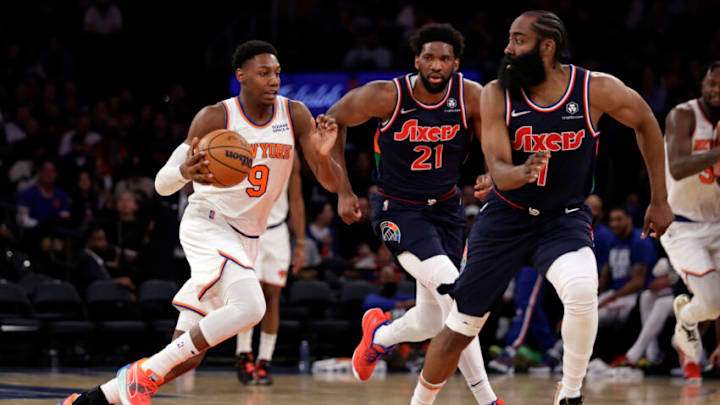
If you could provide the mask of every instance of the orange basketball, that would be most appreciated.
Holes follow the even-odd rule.
[[[198,143],[198,150],[207,152],[206,159],[209,162],[207,168],[209,172],[213,174],[212,186],[222,188],[226,188],[234,186],[243,181],[247,176],[252,167],[253,159],[252,149],[244,137],[234,131],[226,129],[220,129],[211,132],[204,136]]]

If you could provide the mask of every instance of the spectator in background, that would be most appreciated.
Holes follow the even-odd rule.
[[[610,228],[615,236],[610,248],[608,261],[603,267],[599,278],[598,319],[600,327],[608,326],[614,323],[621,323],[625,322],[636,305],[638,295],[644,288],[648,270],[654,266],[656,259],[655,248],[651,239],[641,239],[641,229],[633,227],[632,219],[627,209],[618,207],[610,211]]]
[[[118,255],[116,267],[120,273],[130,275],[137,284],[143,277],[141,265],[145,248],[149,243],[149,236],[151,225],[138,214],[140,209],[136,195],[130,192],[123,192],[117,196],[115,217],[104,227],[107,231],[107,236],[109,243],[117,247]]]
[[[123,18],[122,13],[119,7],[109,0],[96,0],[86,11],[84,17],[84,31],[88,33],[101,34],[110,34],[120,32],[123,27]]]
[[[73,136],[71,143],[71,152],[60,158],[59,165],[59,170],[61,174],[59,186],[69,191],[75,187],[75,182],[81,171],[95,173],[96,160],[88,154],[88,147],[81,136]]]
[[[385,312],[399,309],[404,311],[415,306],[415,295],[399,292],[394,268],[389,265],[384,265],[378,272],[378,292],[369,294],[365,299],[363,303],[363,312],[373,308],[380,308]]]
[[[149,172],[139,155],[134,155],[127,159],[124,172],[126,177],[121,180],[116,184],[115,191],[115,195],[118,196],[123,193],[129,192],[141,197],[142,201],[148,201],[155,195],[154,181],[145,174]]]
[[[84,229],[95,220],[98,214],[100,206],[100,201],[94,186],[94,181],[89,171],[84,170],[79,172],[76,178],[75,188],[71,200],[70,211],[71,225],[77,229]]]
[[[19,220],[21,226],[31,228],[36,226],[40,222],[57,218],[66,219],[70,217],[69,207],[70,203],[68,195],[63,191],[55,187],[55,183],[57,176],[57,171],[54,163],[51,160],[45,159],[39,162],[38,167],[37,184],[29,188],[20,194],[18,198]]]
[[[370,27],[363,27],[358,30],[355,39],[355,46],[349,50],[344,59],[343,68],[350,70],[387,70],[391,67],[392,55],[389,50],[379,43],[378,36],[374,28]]]
[[[75,125],[73,129],[69,130],[62,135],[58,149],[58,155],[62,157],[72,152],[74,147],[73,144],[79,144],[84,143],[88,149],[90,148],[98,142],[102,140],[102,135],[92,130],[90,117],[87,112],[83,111],[83,112],[78,113],[75,119]]]
[[[586,198],[585,203],[590,209],[593,220],[593,232],[594,248],[598,269],[598,273],[607,262],[609,252],[614,236],[612,232],[602,221],[604,216],[603,205],[603,201],[599,196],[592,194]]]
[[[131,290],[135,290],[135,285],[129,276],[113,271],[112,273],[105,264],[114,254],[109,248],[105,231],[101,228],[97,226],[93,226],[84,231],[84,248],[73,267],[72,273],[70,279],[75,284],[82,296],[85,296],[88,285],[97,280],[104,280],[113,279],[116,283],[125,287]]]
[[[338,255],[338,236],[336,228],[332,224],[335,215],[332,203],[326,202],[315,207],[315,217],[308,227],[307,232],[307,237],[313,240],[316,244],[321,257],[324,259],[328,259]]]

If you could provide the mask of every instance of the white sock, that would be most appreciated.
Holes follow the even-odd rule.
[[[112,404],[116,404],[121,402],[120,395],[118,380],[114,378],[106,383],[101,385],[100,388],[106,399],[108,403]]]
[[[411,405],[431,405],[434,401],[441,388],[445,385],[445,381],[437,384],[433,384],[426,381],[423,376],[421,370],[418,381],[411,400]]]
[[[277,334],[269,334],[261,331],[258,356],[258,360],[262,360],[271,361],[274,352]]]
[[[253,328],[249,328],[248,330],[238,333],[237,336],[236,355],[240,355],[242,353],[248,353],[252,352],[252,346]]]
[[[576,398],[581,396],[581,393],[579,389],[575,390],[570,390],[568,389],[563,385],[560,392],[559,399],[568,398]]]
[[[183,334],[159,352],[151,357],[140,366],[145,371],[150,370],[163,378],[173,367],[200,353],[194,346],[189,330]]]

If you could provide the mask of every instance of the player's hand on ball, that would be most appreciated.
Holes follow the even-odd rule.
[[[547,164],[550,157],[550,151],[538,151],[529,156],[524,165],[525,173],[525,178],[528,183],[536,182],[540,174]]]
[[[355,194],[351,192],[346,193],[338,193],[338,214],[347,225],[351,224],[358,221],[362,215],[359,204],[359,200]]]
[[[658,238],[663,235],[674,219],[674,215],[666,200],[659,202],[651,202],[646,211],[642,233],[641,237],[644,238],[648,236],[655,238]]]
[[[205,158],[207,153],[203,151],[198,151],[197,147],[198,143],[198,138],[193,138],[189,149],[187,153],[186,160],[180,167],[181,174],[186,179],[203,184],[210,184],[210,180],[212,177],[212,173],[207,172],[207,167],[209,163]]]
[[[334,145],[338,134],[338,127],[335,119],[324,114],[321,114],[316,118],[317,126],[316,136],[314,142],[316,149],[321,156],[326,157],[328,156]]]
[[[476,179],[476,183],[474,187],[475,190],[474,195],[478,200],[483,201],[492,189],[493,186],[492,179],[489,174],[481,174]]]

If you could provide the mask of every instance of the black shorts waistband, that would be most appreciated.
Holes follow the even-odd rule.
[[[509,205],[519,210],[524,211],[529,215],[534,216],[549,215],[553,215],[568,214],[573,212],[578,211],[584,208],[584,203],[578,204],[565,206],[565,207],[549,209],[538,209],[530,206],[526,207],[522,206],[511,201],[500,193],[496,188],[493,188],[494,193],[502,200]]]
[[[458,194],[457,187],[453,187],[451,190],[439,196],[423,198],[422,200],[418,199],[404,198],[405,197],[396,196],[385,193],[384,189],[378,188],[377,194],[384,197],[413,204],[422,205],[431,205],[448,200],[454,197]]]

